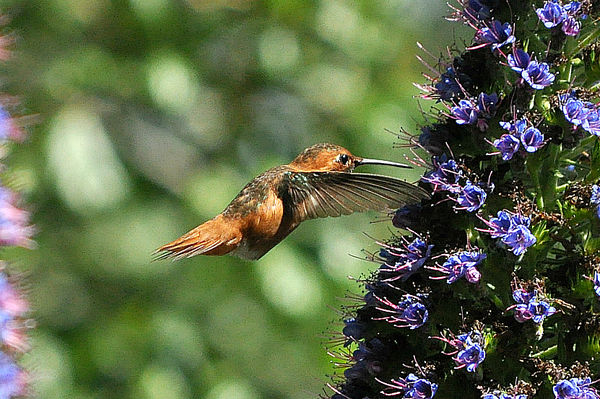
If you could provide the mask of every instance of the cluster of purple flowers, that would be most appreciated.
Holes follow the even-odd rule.
[[[457,124],[466,125],[476,124],[482,132],[488,128],[487,121],[495,115],[499,100],[499,99],[496,93],[488,94],[481,92],[477,99],[461,99],[456,106],[450,108],[452,117],[455,119]]]
[[[484,394],[481,399],[526,399],[529,397],[525,394],[510,394],[505,392],[495,391],[492,393]]]
[[[596,104],[586,101],[582,101],[577,98],[573,92],[568,94],[564,94],[559,97],[561,104],[561,109],[566,119],[576,127],[580,126],[589,133],[600,137],[600,112]]]
[[[379,271],[386,273],[392,273],[391,277],[384,281],[394,281],[400,279],[404,281],[420,269],[430,256],[433,245],[428,245],[425,241],[420,238],[416,237],[412,242],[408,243],[408,241],[400,245],[394,246],[387,244],[381,244],[385,246],[380,249],[379,256],[384,262]]]
[[[506,245],[512,253],[518,256],[524,253],[531,246],[536,243],[536,239],[529,229],[531,219],[520,214],[511,212],[506,210],[502,210],[497,213],[497,217],[492,218],[488,221],[482,218],[481,219],[490,229],[477,229],[480,231],[489,233],[492,238],[500,238],[502,243]]]
[[[437,384],[433,383],[426,379],[420,378],[411,372],[406,378],[392,379],[390,383],[385,382],[378,379],[376,380],[387,387],[381,392],[386,396],[398,396],[402,395],[402,398],[423,399],[429,399],[433,398],[437,390],[438,386]]]
[[[442,266],[428,267],[428,269],[444,273],[444,276],[438,277],[429,277],[433,279],[447,279],[447,283],[451,284],[464,276],[469,283],[478,283],[482,275],[476,267],[488,256],[486,254],[476,250],[474,251],[462,251],[448,257],[447,261]]]
[[[468,179],[463,187],[458,182],[462,176],[462,172],[456,162],[452,159],[447,160],[445,154],[441,157],[433,157],[433,165],[435,169],[424,175],[420,180],[433,184],[433,192],[442,191],[447,191],[457,196],[449,198],[456,202],[459,206],[455,207],[456,210],[465,210],[468,212],[474,212],[482,207],[487,197],[486,191],[478,184],[474,184]]]
[[[576,19],[579,15],[583,20],[586,16],[581,14],[581,3],[578,1],[574,1],[564,5],[562,5],[556,0],[551,1],[546,1],[543,7],[535,10],[540,20],[546,28],[553,28],[560,25],[562,30],[566,35],[573,36],[578,35],[582,24]]]
[[[483,362],[486,356],[485,350],[483,349],[485,345],[485,340],[482,334],[478,331],[474,330],[466,334],[462,334],[457,337],[451,334],[451,338],[441,337],[431,337],[440,340],[452,346],[455,350],[451,352],[444,352],[442,354],[454,356],[453,359],[457,364],[456,369],[466,368],[467,372],[475,372],[476,368]]]
[[[514,48],[512,54],[507,55],[507,62],[511,69],[520,74],[522,79],[528,83],[533,89],[540,90],[552,84],[555,79],[555,75],[551,72],[548,64],[543,62],[539,62],[537,60],[532,60],[530,55],[523,50]]]
[[[487,23],[484,22],[483,27],[478,29],[473,40],[478,44],[469,48],[472,49],[476,49],[489,46],[493,52],[508,44],[514,43],[516,39],[512,33],[514,28],[508,23],[502,23],[496,20]]]
[[[592,382],[589,377],[584,379],[580,378],[573,378],[559,381],[552,389],[556,399],[596,399],[600,398],[599,394],[595,389],[591,387]]]
[[[29,310],[29,305],[3,272],[0,272],[0,340],[3,349],[0,353],[0,397],[4,398],[8,398],[22,395],[26,393],[27,374],[16,364],[14,358],[7,353],[21,353],[28,349],[28,346],[24,332],[26,328],[25,326],[24,317]]]
[[[21,209],[16,206],[18,199],[17,195],[4,187],[0,186],[0,246],[20,246],[29,248],[33,246],[31,237],[34,232],[33,227],[29,225],[29,213]]]
[[[500,152],[489,154],[501,154],[503,160],[510,160],[519,149],[521,144],[522,144],[525,151],[531,153],[536,151],[545,144],[544,135],[536,127],[528,125],[528,121],[525,119],[520,119],[513,123],[504,121],[500,122],[500,126],[504,129],[509,131],[509,133],[503,135],[492,143],[498,150]]]
[[[373,318],[373,320],[383,320],[391,324],[395,327],[407,327],[411,329],[415,329],[420,327],[428,320],[428,311],[419,298],[413,295],[405,294],[400,301],[396,304],[385,298],[375,297],[380,304],[375,309],[391,314],[386,316],[377,318]]]
[[[514,309],[514,317],[518,322],[523,323],[530,320],[537,324],[541,324],[545,318],[550,316],[557,312],[553,306],[551,306],[547,299],[536,290],[529,292],[521,288],[516,288],[512,294],[513,298],[517,303],[506,309],[506,311]]]

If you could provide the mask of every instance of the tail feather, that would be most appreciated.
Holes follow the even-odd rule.
[[[241,240],[241,235],[237,229],[233,228],[230,224],[223,221],[221,215],[195,228],[174,241],[164,245],[157,249],[154,253],[154,260],[170,259],[177,260],[202,254],[207,255],[224,255],[236,248]]]

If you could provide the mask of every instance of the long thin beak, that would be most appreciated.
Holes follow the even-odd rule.
[[[397,167],[404,168],[412,168],[412,166],[405,164],[390,161],[373,159],[361,158],[355,161],[355,166],[359,166],[369,164],[380,165],[384,165]]]

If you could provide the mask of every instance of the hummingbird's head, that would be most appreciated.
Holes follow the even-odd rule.
[[[363,158],[354,155],[344,148],[335,144],[321,143],[307,148],[294,159],[289,165],[301,171],[351,171],[358,166],[368,164],[379,164],[407,168],[411,167],[404,164],[388,161]]]

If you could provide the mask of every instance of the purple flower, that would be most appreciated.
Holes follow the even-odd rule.
[[[10,398],[24,395],[26,390],[26,373],[16,365],[11,357],[0,351],[0,398]]]
[[[530,320],[537,324],[541,324],[545,318],[550,316],[556,313],[556,309],[541,295],[536,291],[530,293],[521,288],[513,290],[513,297],[517,304],[510,306],[506,311],[514,309],[514,317],[518,322],[523,323]]]
[[[521,49],[514,48],[513,53],[508,55],[507,58],[508,65],[516,72],[520,73],[527,68],[531,60],[531,58],[528,53]]]
[[[527,304],[537,295],[537,291],[531,292],[531,293],[521,288],[519,288],[514,290],[512,294],[513,298],[517,304]]]
[[[526,119],[522,119],[518,120],[513,123],[503,121],[499,122],[500,126],[504,129],[509,131],[512,134],[516,136],[520,136],[521,133],[525,131],[526,128],[528,123]]]
[[[473,185],[469,180],[467,182],[461,193],[455,201],[461,206],[455,209],[461,210],[465,210],[468,212],[473,212],[480,208],[485,202],[487,195],[485,191],[477,185]]]
[[[482,118],[483,117],[488,119],[492,118],[495,114],[498,103],[498,97],[496,93],[488,94],[482,92],[478,97],[477,106]]]
[[[562,25],[561,28],[565,35],[572,36],[576,36],[579,34],[581,26],[580,22],[575,19],[574,17],[569,15],[570,16],[567,16]]]
[[[521,141],[526,151],[531,153],[536,151],[544,145],[544,137],[540,130],[532,126],[523,131],[520,136]]]
[[[529,302],[528,307],[529,312],[532,314],[532,319],[534,323],[538,324],[542,322],[545,318],[550,316],[556,313],[556,309],[548,303],[544,301],[535,301],[533,300]]]
[[[459,352],[454,359],[458,366],[458,368],[466,367],[467,371],[474,372],[479,364],[481,364],[485,358],[486,354],[479,344],[474,344]]]
[[[503,160],[508,160],[512,159],[513,155],[517,152],[519,148],[520,142],[518,138],[510,134],[504,134],[498,139],[494,141],[493,145],[499,150]]]
[[[464,99],[459,101],[458,106],[452,107],[451,110],[453,116],[456,120],[456,124],[475,124],[478,119],[478,109],[474,103],[470,100]]]
[[[539,63],[536,61],[531,61],[527,67],[521,73],[522,78],[533,88],[537,90],[540,90],[552,84],[555,79],[555,75],[549,72],[549,68],[548,64],[544,63]]]
[[[594,107],[590,108],[585,120],[581,123],[582,128],[590,133],[600,137],[600,114],[597,108]]]
[[[560,24],[565,19],[566,15],[565,11],[558,3],[551,1],[546,1],[543,8],[536,9],[537,16],[543,23],[546,28],[551,28],[556,26]]]
[[[384,281],[394,281],[401,278],[404,281],[421,268],[430,256],[433,245],[429,245],[420,238],[416,238],[409,244],[402,244],[398,246],[387,245],[380,250],[379,256],[384,262],[379,271],[386,273],[394,273],[395,275]]]
[[[561,380],[552,388],[556,399],[598,399],[599,397],[597,391],[589,385],[592,383],[590,377],[584,379],[580,378],[572,378],[568,380]]]
[[[504,210],[498,212],[496,218],[492,218],[488,221],[482,218],[480,218],[490,229],[477,229],[480,231],[489,233],[494,238],[501,238],[501,241],[509,247],[509,250],[518,256],[525,252],[527,248],[536,243],[536,239],[528,228],[530,224],[530,218]]]
[[[428,320],[428,311],[418,297],[406,294],[397,305],[386,298],[380,298],[376,296],[378,306],[376,306],[376,309],[391,314],[382,317],[374,318],[372,320],[383,320],[391,324],[395,327],[408,327],[411,329],[415,329],[420,327]]]
[[[573,1],[563,6],[563,10],[569,15],[574,16],[578,13],[581,8],[581,3],[578,1]]]
[[[411,373],[405,378],[392,379],[391,382],[385,382],[376,378],[375,379],[386,387],[382,393],[386,396],[397,396],[402,395],[402,398],[419,399],[432,399],[436,392],[438,387],[438,385],[429,381],[429,380],[420,378]]]
[[[422,399],[431,399],[435,395],[438,386],[426,379],[419,378],[415,375],[411,373],[407,376],[406,380],[410,389],[407,390],[403,397],[405,398]]]
[[[503,24],[496,20],[491,23],[491,26],[486,26],[478,30],[475,36],[475,41],[480,45],[473,48],[478,48],[487,46],[491,46],[492,52],[507,44],[513,43],[516,39],[512,34],[512,26],[508,23]]]
[[[457,164],[453,159],[446,160],[446,156],[433,157],[433,165],[436,169],[428,173],[420,179],[434,185],[434,191],[443,191],[458,192],[462,189],[457,183],[462,173]]]
[[[488,256],[486,254],[476,251],[462,251],[450,256],[442,266],[432,267],[428,268],[445,274],[445,276],[437,277],[430,277],[433,279],[442,279],[446,278],[448,284],[452,284],[463,276],[471,283],[477,283],[481,276],[476,267]]]
[[[489,232],[492,238],[498,238],[506,236],[512,224],[512,220],[511,216],[508,212],[504,211],[498,211],[496,218],[491,218],[487,225],[492,229]]]
[[[508,246],[513,253],[518,256],[524,253],[528,247],[532,246],[536,242],[536,238],[529,230],[526,226],[522,225],[517,225],[510,228],[507,234],[503,237],[501,241]]]
[[[585,103],[576,98],[572,95],[562,95],[560,98],[562,104],[561,109],[566,119],[571,123],[576,126],[580,125],[586,120],[591,108],[587,105],[590,103]]]

